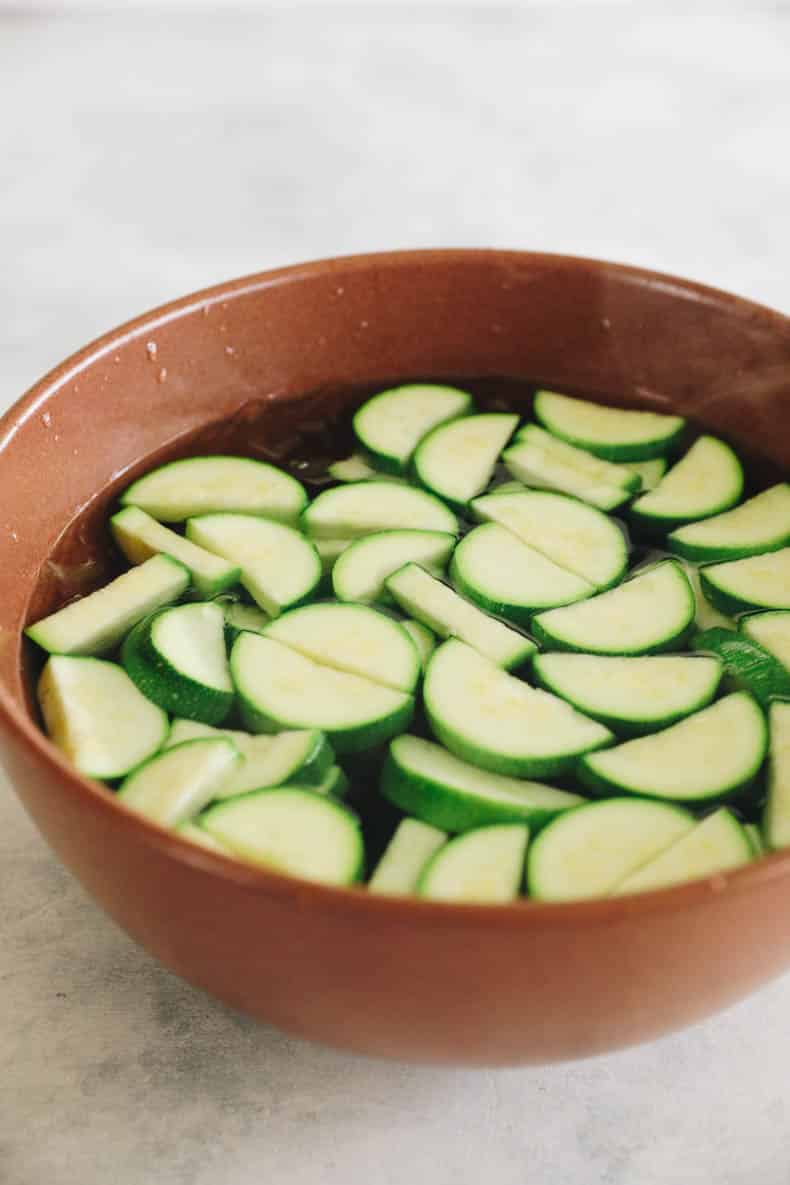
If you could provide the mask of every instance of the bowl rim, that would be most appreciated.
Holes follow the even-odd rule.
[[[347,887],[331,886],[245,863],[201,847],[148,820],[123,805],[105,787],[79,774],[5,688],[0,687],[0,723],[61,785],[63,791],[97,813],[108,812],[124,827],[174,861],[258,895],[324,911],[346,913],[362,910],[396,923],[446,927],[453,925],[524,929],[607,925],[637,913],[663,913],[709,904],[724,894],[758,892],[766,883],[790,874],[790,850],[767,853],[748,865],[672,887],[637,894],[561,902],[542,902],[525,898],[503,905],[438,902],[414,897],[371,894],[363,883]],[[790,316],[732,293],[664,272],[580,256],[531,251],[477,247],[473,248],[436,248],[355,254],[307,261],[232,278],[159,305],[102,334],[49,370],[0,417],[0,454],[19,429],[60,388],[112,350],[200,308],[208,308],[250,293],[316,276],[327,276],[416,263],[453,264],[472,259],[485,259],[502,264],[524,262],[617,276],[639,285],[648,284],[711,305],[775,322],[778,330],[790,328]]]

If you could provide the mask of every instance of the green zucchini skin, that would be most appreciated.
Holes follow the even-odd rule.
[[[697,634],[692,638],[693,649],[717,655],[723,663],[727,680],[735,686],[751,693],[764,709],[776,698],[790,698],[790,672],[772,655],[755,641],[746,637],[742,633],[720,628],[713,628]]]

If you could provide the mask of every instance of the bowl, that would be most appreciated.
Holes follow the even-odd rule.
[[[346,442],[331,422],[370,389],[414,378],[440,378],[495,392],[526,408],[529,382],[622,405],[678,412],[731,439],[766,477],[790,469],[790,319],[741,299],[676,278],[601,262],[530,253],[451,250],[373,255],[307,264],[233,281],[165,306],[110,333],[55,368],[0,420],[0,747],[13,786],[48,843],[104,910],[169,969],[236,1008],[304,1038],[376,1056],[464,1064],[538,1063],[591,1055],[655,1037],[723,1009],[790,965],[790,854],[776,854],[732,873],[636,897],[558,905],[525,902],[503,907],[445,905],[328,888],[232,862],[148,824],[74,771],[40,732],[29,689],[37,660],[21,642],[22,626],[110,574],[106,513],[119,488],[157,460],[228,446],[257,455],[288,459],[309,477],[315,459]]]

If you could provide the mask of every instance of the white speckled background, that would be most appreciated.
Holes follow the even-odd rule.
[[[380,248],[431,245],[519,245],[608,257],[690,275],[790,311],[790,7],[785,3],[462,6],[315,6],[186,10],[186,4],[57,17],[5,10],[0,0],[0,407],[8,404],[51,364],[109,326],[151,305],[225,277],[305,258]],[[0,1182],[4,1185],[347,1185],[414,1185],[577,1185],[787,1185],[790,1181],[789,978],[703,1026],[647,1047],[581,1064],[506,1072],[458,1072],[371,1063],[298,1043],[237,1016],[167,974],[104,919],[55,861],[0,781]]]

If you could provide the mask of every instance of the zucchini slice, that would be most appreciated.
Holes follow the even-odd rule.
[[[490,487],[486,492],[486,496],[502,495],[507,494],[528,492],[526,486],[520,481],[512,480],[514,481],[504,481],[497,485]]]
[[[164,827],[176,827],[198,815],[208,803],[220,793],[244,760],[233,743],[226,738],[218,737],[188,741],[165,751],[140,766],[125,779],[116,796],[126,806]]]
[[[695,604],[691,587],[680,565],[669,559],[639,573],[618,587],[599,594],[584,602],[540,613],[533,619],[532,630],[540,644],[550,649],[586,651],[593,654],[638,655],[676,649],[686,638],[693,624]]]
[[[109,522],[116,542],[130,564],[139,565],[157,553],[166,553],[189,570],[193,587],[200,596],[207,599],[222,593],[237,583],[240,576],[239,568],[164,526],[138,507],[129,506],[114,515]]]
[[[718,874],[751,862],[754,857],[752,844],[744,828],[728,808],[719,808],[698,823],[657,856],[624,878],[611,892],[617,895],[655,890]]]
[[[318,730],[298,730],[282,732],[276,735],[256,735],[234,730],[221,730],[193,720],[175,719],[164,747],[168,749],[189,740],[220,737],[230,740],[245,759],[219,797],[231,797],[248,792],[293,782],[302,785],[319,785],[333,767],[334,754],[324,734]]]
[[[127,637],[122,650],[123,664],[131,679],[148,698],[166,710],[187,718],[215,725],[223,721],[233,705],[234,692],[227,661],[224,632],[224,615],[220,606],[210,602],[189,604],[161,610],[136,626]]]
[[[422,670],[426,668],[427,664],[437,645],[436,635],[420,622],[410,619],[406,619],[400,622],[402,627],[409,635],[418,651]]]
[[[379,745],[408,728],[414,709],[413,697],[358,676],[338,671],[315,662],[272,638],[244,632],[233,645],[230,662],[245,725],[253,732],[278,732],[283,730],[316,728],[326,732],[335,751],[339,754],[361,752]]]
[[[645,411],[624,409],[601,405],[547,390],[536,391],[534,402],[534,414],[543,426],[562,440],[587,450],[597,456],[613,461],[640,461],[664,455],[671,449],[684,429],[685,421],[682,417]]]
[[[355,540],[351,539],[319,539],[312,540],[321,561],[323,573],[331,572],[336,561]]]
[[[640,485],[640,478],[635,473],[596,457],[586,451],[564,442],[537,425],[529,424],[518,433],[517,442],[504,453],[503,460],[511,475],[530,486],[554,490],[577,498],[603,510],[611,510],[628,500]]]
[[[608,588],[620,581],[627,567],[628,549],[625,535],[616,522],[597,509],[567,496],[546,491],[525,491],[521,493],[488,495],[475,499],[471,505],[476,519],[497,522],[553,562],[601,589]]]
[[[668,463],[665,457],[650,459],[651,460],[615,463],[620,467],[635,474],[640,478],[642,490],[647,491],[656,487],[666,472]]]
[[[419,881],[418,892],[421,897],[448,902],[487,904],[509,903],[518,897],[524,877],[524,864],[529,838],[529,828],[524,824],[508,823],[479,828],[456,837],[440,848],[426,866]]]
[[[735,629],[734,619],[719,612],[707,599],[701,586],[700,571],[697,566],[683,560],[679,560],[692,588],[695,600],[695,625],[698,630],[703,631],[710,628],[719,627],[726,629]]]
[[[544,829],[531,845],[527,865],[527,883],[530,896],[541,900],[557,902],[605,897],[632,872],[656,857],[694,828],[695,820],[689,812],[675,805],[630,798],[612,798],[605,801],[587,804],[558,817]]]
[[[430,384],[408,384],[382,392],[369,399],[358,409],[353,418],[353,430],[359,443],[378,469],[385,472],[399,474],[404,473],[419,442],[429,431],[444,422],[469,413],[472,409],[472,398],[470,394],[452,387]]]
[[[732,509],[708,519],[677,528],[668,537],[668,546],[671,551],[693,562],[704,563],[732,560],[779,550],[790,543],[790,484],[780,483],[765,490]]]
[[[786,670],[790,672],[790,612],[785,611],[768,612],[751,614],[740,619],[738,625],[742,634],[758,644],[776,659]]]
[[[190,573],[183,565],[166,555],[157,555],[124,573],[103,587],[27,627],[25,634],[47,652],[71,655],[92,656],[112,650],[134,625],[153,611],[179,598],[190,585]]]
[[[414,892],[426,864],[447,839],[445,833],[417,819],[405,818],[399,824],[368,882],[369,892],[396,895],[406,895]]]
[[[720,628],[713,628],[696,635],[693,639],[694,648],[717,656],[723,664],[728,683],[736,687],[750,692],[763,707],[767,708],[773,698],[790,698],[790,672],[780,661],[758,642],[745,634]]]
[[[234,601],[220,602],[224,615],[226,640],[230,646],[240,632],[247,631],[261,633],[270,620],[269,616],[256,606]]]
[[[272,618],[306,600],[314,593],[322,577],[321,561],[313,545],[293,528],[255,516],[240,514],[214,514],[188,520],[186,527],[187,538],[238,565],[241,570],[241,583],[256,603]]]
[[[534,612],[579,601],[593,595],[597,589],[586,580],[549,559],[541,552],[525,543],[505,527],[496,522],[488,522],[476,527],[461,540],[454,552],[450,576],[457,590],[488,612],[508,619],[526,628]]]
[[[638,735],[662,729],[709,704],[716,693],[722,674],[722,664],[718,658],[693,655],[654,655],[635,657],[617,657],[570,653],[550,653],[535,655],[532,669],[539,685],[560,696],[581,711],[619,733]]]
[[[458,758],[439,745],[406,733],[392,741],[382,772],[380,787],[382,795],[406,813],[445,831],[462,832],[491,824],[509,822],[526,822],[536,830],[561,812],[585,801],[580,796],[540,783],[522,780],[482,770]]]
[[[492,617],[461,597],[452,589],[415,564],[408,564],[385,580],[386,588],[404,611],[422,622],[442,638],[454,636],[469,644],[499,666],[509,669],[520,665],[535,652],[535,647],[531,640]]]
[[[317,794],[326,795],[339,800],[345,799],[351,788],[350,781],[344,770],[338,764],[333,764],[321,780],[315,784],[295,780],[289,784],[307,790],[311,790]]]
[[[129,486],[120,499],[122,506],[137,506],[154,518],[166,522],[181,522],[196,516],[225,512],[260,515],[286,523],[296,523],[307,502],[306,491],[299,481],[275,465],[238,456],[198,456],[175,461],[155,469]]]
[[[384,599],[386,595],[385,582],[386,578],[408,563],[413,562],[438,575],[443,571],[456,543],[456,536],[443,532],[412,530],[393,530],[371,534],[352,543],[337,560],[332,571],[332,583],[335,595],[339,600],[367,604]]]
[[[348,885],[360,879],[364,865],[364,844],[357,818],[335,799],[295,787],[285,787],[246,795],[214,805],[200,816],[199,824],[216,840],[245,861],[280,872],[329,885]]]
[[[740,461],[732,449],[719,439],[709,436],[700,436],[681,460],[676,463],[654,489],[644,494],[636,500],[630,509],[632,520],[637,524],[651,530],[670,530],[686,523],[711,517],[731,509],[741,498],[744,485],[744,475]]]
[[[762,822],[762,833],[768,850],[777,850],[790,846],[790,703],[778,701],[771,705],[769,712],[770,734],[770,743],[768,767],[768,794]]]
[[[422,485],[460,510],[488,486],[500,454],[515,430],[519,419],[517,414],[491,413],[460,417],[434,428],[419,444],[413,458],[414,473]]]
[[[731,797],[749,785],[760,769],[767,749],[767,731],[765,719],[755,699],[744,691],[729,695],[660,732],[623,743],[603,753],[584,756],[578,766],[581,781],[597,794],[629,794],[693,803],[705,803]]]
[[[611,743],[612,735],[608,729],[578,712],[558,697],[532,687],[504,671],[464,642],[451,639],[438,648],[431,660],[425,675],[424,692],[425,709],[434,735],[456,756],[480,768],[515,777],[536,777],[560,774],[571,767],[578,756]]]
[[[327,467],[327,471],[331,477],[337,481],[346,482],[353,482],[373,478],[380,476],[375,469],[371,467],[363,456],[358,453],[353,453],[347,458],[333,462]]]
[[[101,659],[55,655],[49,658],[38,681],[37,694],[47,733],[55,745],[62,750],[79,772],[88,777],[108,780],[122,777],[161,748],[167,735],[168,723],[165,713],[142,694],[121,667]]]
[[[716,609],[728,615],[735,615],[757,610],[790,610],[790,547],[781,550],[737,560],[704,566],[700,571],[700,582],[703,593]]]
[[[317,539],[351,539],[377,532],[405,528],[458,534],[459,525],[455,514],[436,497],[424,490],[386,480],[373,480],[334,487],[320,493],[303,513],[303,525],[309,535]]]
[[[226,847],[213,838],[206,830],[190,819],[174,828],[176,834],[181,838],[206,849],[231,858],[234,854]]]
[[[336,670],[359,676],[397,691],[413,692],[421,672],[419,655],[412,640],[394,619],[368,606],[329,602],[305,606],[285,614],[265,628],[264,635],[292,648],[310,659]]]

